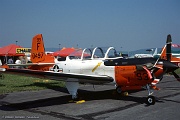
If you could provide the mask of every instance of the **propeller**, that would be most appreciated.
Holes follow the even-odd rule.
[[[167,61],[168,61],[172,63],[171,61],[171,46],[173,46],[171,45],[172,43],[171,35],[170,34],[167,36],[167,41],[166,41],[167,46],[166,46],[166,57],[167,57]],[[180,67],[174,64],[174,66],[172,65],[171,66],[168,66],[168,67],[171,67],[170,69],[172,70],[169,70],[167,72],[172,72],[172,73],[177,80],[180,81],[180,77],[178,76],[178,74],[175,73],[175,71],[177,69]],[[166,67],[167,67],[167,66]]]
[[[167,38],[166,43],[167,45],[166,49],[166,53],[167,61],[171,61],[171,44],[172,42],[171,35],[168,35]],[[174,63],[174,65],[174,70],[171,70],[172,73],[177,80],[180,81],[180,79],[179,75],[175,73],[175,70],[179,68],[180,67],[176,65],[176,67]]]
[[[177,75],[174,71],[172,72],[175,78],[180,82],[180,78],[178,74]]]
[[[158,58],[151,69],[151,73],[154,79],[159,79],[161,80],[164,74],[167,73],[172,72],[172,73],[177,80],[180,81],[180,77],[175,73],[175,70],[179,68],[180,67],[175,64],[171,62],[171,47],[172,41],[170,33],[167,37],[166,44],[166,46],[162,51],[161,54],[162,55],[166,47],[166,59],[167,60],[160,59],[160,57]],[[160,63],[161,61],[163,66],[163,73],[157,77],[156,78],[155,73],[158,69],[156,66],[158,66],[156,65]]]

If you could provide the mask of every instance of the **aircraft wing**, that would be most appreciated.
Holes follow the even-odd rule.
[[[9,66],[31,66],[40,65],[38,66],[43,65],[54,65],[54,63],[28,63],[26,64],[6,64]]]
[[[87,83],[92,84],[104,84],[109,83],[114,81],[114,79],[112,77],[99,75],[88,75],[84,74],[70,73],[61,73],[50,71],[42,71],[36,70],[22,69],[18,69],[11,68],[4,70],[6,73],[11,73],[18,74],[26,76],[30,76],[35,77],[48,79],[62,81],[73,82],[77,82],[85,84]],[[75,78],[73,79],[67,79],[69,78]],[[2,69],[1,71],[3,71]]]

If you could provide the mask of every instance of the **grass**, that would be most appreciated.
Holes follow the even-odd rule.
[[[174,71],[177,72],[175,73],[180,74],[180,68]]]
[[[7,74],[3,73],[4,78],[2,79],[0,79],[0,94],[4,94],[13,92],[22,91],[34,91],[46,89],[56,89],[60,87],[64,87],[64,82],[60,81],[48,80],[31,77],[27,77],[18,75]]]

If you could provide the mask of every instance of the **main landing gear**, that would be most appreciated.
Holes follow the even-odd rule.
[[[128,92],[123,92],[120,87],[121,86],[117,86],[116,88],[116,92],[119,94],[123,95],[124,96],[128,96]]]

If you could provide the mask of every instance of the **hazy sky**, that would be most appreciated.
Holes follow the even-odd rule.
[[[173,42],[174,43],[180,44],[180,0],[0,0],[0,47],[13,43],[17,43],[14,41],[18,41],[18,45],[25,47],[31,47],[31,41],[33,36],[42,32],[45,44],[45,47],[54,47],[58,48],[60,43],[62,47],[79,47],[83,48],[87,47],[104,46],[113,46],[120,50],[129,50],[127,51],[135,50],[143,48],[149,48],[160,47],[164,46],[166,39],[167,35],[171,33]]]

